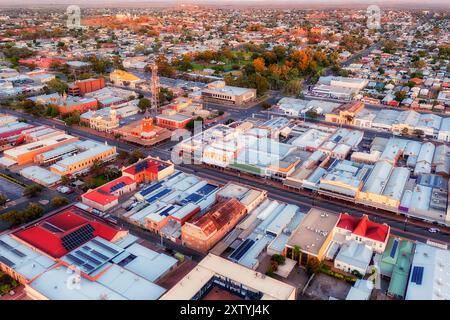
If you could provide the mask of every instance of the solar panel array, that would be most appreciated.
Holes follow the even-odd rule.
[[[206,184],[206,185],[199,189],[196,193],[197,193],[201,195],[206,196],[208,195],[218,188],[218,187],[212,184]]]
[[[96,239],[92,239],[92,242],[97,245],[110,252],[114,254],[118,254],[119,252],[113,248],[111,248],[111,247],[107,245],[102,242],[101,242]]]
[[[26,256],[26,254],[25,254],[17,249],[16,249],[7,243],[2,240],[0,240],[0,246],[4,247],[5,248],[12,253],[22,258]]]
[[[236,262],[240,260],[242,257],[250,248],[255,242],[255,241],[251,239],[247,239],[230,255],[230,259],[236,261]]]
[[[143,171],[148,168],[148,161],[144,161],[139,163],[135,166],[135,172],[138,173]]]
[[[118,190],[123,187],[127,185],[126,184],[125,182],[121,182],[117,184],[112,187],[111,188],[110,192],[114,192],[114,191]]]
[[[11,252],[18,256],[22,258],[26,256],[26,254],[25,254],[20,251],[16,249],[12,249]]]
[[[424,268],[422,267],[415,266],[413,269],[411,280],[411,282],[418,284],[416,285],[421,285],[422,283],[423,278],[423,274]]]
[[[171,192],[173,190],[165,188],[167,189],[165,189],[159,192],[155,195],[154,195],[151,197],[145,200],[150,203],[158,199]]]
[[[160,214],[158,215],[165,216],[167,217],[168,216],[170,211],[174,208],[176,207],[174,206],[169,206],[169,207],[165,209],[158,213]]]
[[[157,183],[152,185],[144,189],[140,192],[141,195],[145,197],[147,195],[161,187],[162,183],[160,182]]]
[[[11,261],[5,257],[1,256],[0,257],[0,262],[4,263],[5,264],[9,267],[13,267],[15,264]]]
[[[2,240],[0,240],[0,245],[5,248],[9,250],[11,250],[14,248]]]
[[[64,247],[67,251],[71,251],[73,249],[90,240],[94,237],[93,233],[95,229],[89,224],[86,225],[63,237],[62,238],[62,243]]]
[[[394,240],[394,242],[390,252],[390,257],[393,258],[395,257],[395,254],[398,247],[399,242],[397,241],[399,240]]]
[[[194,203],[195,203],[204,197],[196,193],[193,193],[181,201],[182,204],[184,205],[191,202]]]

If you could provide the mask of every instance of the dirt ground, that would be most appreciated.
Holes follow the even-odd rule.
[[[202,299],[205,300],[243,300],[238,296],[234,295],[231,293],[222,289],[217,287],[213,287],[209,293]]]
[[[344,281],[342,281],[324,274],[316,274],[316,275],[305,292],[305,296],[312,299],[319,300],[329,300],[330,296],[340,300],[344,300],[346,297],[351,287],[352,286]]]

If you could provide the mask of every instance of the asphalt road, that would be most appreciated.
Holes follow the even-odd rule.
[[[267,183],[262,183],[241,175],[240,177],[226,172],[200,166],[183,165],[176,168],[222,184],[232,181],[245,184],[262,189],[267,190],[270,198],[272,199],[297,205],[306,212],[313,206],[335,212],[346,212],[355,216],[360,216],[365,213],[361,210],[357,210],[349,206],[344,202],[333,200],[315,199],[310,196],[306,196],[295,192],[277,188]],[[424,241],[428,239],[436,240],[450,244],[450,234],[442,232],[440,233],[430,233],[427,227],[413,225],[410,219],[406,224],[406,231],[405,228],[405,218],[394,214],[375,214],[371,211],[377,211],[369,209],[371,220],[381,223],[386,223],[391,226],[392,233],[410,239]]]

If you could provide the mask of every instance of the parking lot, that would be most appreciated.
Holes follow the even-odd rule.
[[[23,191],[23,187],[22,187],[17,184],[0,177],[0,194],[4,195],[12,201],[18,199],[23,196],[22,195]]]

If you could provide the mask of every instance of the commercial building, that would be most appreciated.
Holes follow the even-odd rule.
[[[418,242],[415,248],[405,299],[408,300],[446,300],[450,299],[449,271],[450,269],[450,251],[445,249]]]
[[[5,151],[4,153],[4,157],[13,161],[17,164],[20,165],[28,164],[34,162],[36,157],[40,154],[58,147],[78,140],[79,138],[64,134],[61,134],[54,137],[30,143],[13,148]]]
[[[357,116],[364,108],[364,104],[360,101],[354,101],[349,103],[341,105],[332,111],[334,112],[325,114],[325,121],[338,123],[343,124],[353,124]]]
[[[249,213],[243,221],[237,225],[235,229],[223,242],[231,243],[233,250],[229,257],[233,261],[251,269],[258,269],[260,258],[266,251],[268,255],[278,254],[283,254],[284,252],[292,231],[298,227],[305,215],[298,206],[268,199],[265,200]],[[292,270],[296,263],[288,257],[287,262],[285,276]],[[236,240],[232,235],[236,234]],[[291,268],[287,267],[291,264]]]
[[[42,168],[38,166],[30,166],[21,170],[20,173],[22,176],[28,179],[46,187],[52,186],[60,182],[62,177],[44,168]]]
[[[389,238],[390,228],[387,224],[381,224],[370,221],[367,215],[363,215],[361,218],[355,217],[345,213],[342,213],[335,230],[336,234],[344,235],[344,242],[354,242],[363,244],[379,254],[384,252]]]
[[[294,249],[299,248],[300,252],[299,263],[305,266],[311,258],[315,258],[321,261],[325,259],[325,256],[334,234],[334,230],[341,215],[315,208],[311,208],[295,231],[292,232],[292,235],[288,241],[284,253],[285,256],[295,258],[293,257],[297,254]]]
[[[389,286],[387,292],[389,296],[402,299],[405,297],[406,290],[409,278],[409,274],[411,266],[414,248],[414,243],[410,241],[391,236],[389,239],[388,243],[379,263],[379,271],[381,275],[390,279]]]
[[[343,244],[340,249],[334,260],[334,267],[345,272],[349,273],[353,273],[357,272],[361,275],[365,275],[367,273],[373,254],[373,249],[363,243],[359,243],[355,241],[351,241]]]
[[[88,93],[101,89],[105,87],[105,82],[104,78],[100,77],[101,78],[93,79],[78,80],[68,86],[68,94],[73,96],[77,96],[81,95],[82,96]]]
[[[136,144],[146,146],[151,146],[161,142],[169,139],[172,137],[172,133],[170,130],[154,125],[152,116],[151,118],[149,114],[146,114],[142,119],[134,121],[128,124],[122,126],[113,130],[114,134],[119,136],[123,140]]]
[[[216,194],[219,189],[217,185],[201,179],[195,176],[178,171],[172,173],[160,180],[153,179],[156,181],[145,186],[139,192],[135,194],[138,204],[130,211],[124,215],[130,222],[134,223],[168,238],[174,241],[178,242],[181,235],[181,229],[184,224],[198,213],[205,213],[216,202]]]
[[[87,205],[100,211],[104,212],[110,209],[115,206],[119,203],[119,199],[121,195],[131,192],[136,189],[136,182],[132,179],[126,176],[122,176],[110,182],[95,189],[88,191],[81,196],[82,202]]]
[[[167,110],[160,114],[155,117],[156,121],[156,124],[161,127],[166,128],[173,130],[185,128],[188,123],[192,120],[192,116],[190,116],[180,113],[175,112],[177,111],[171,110]]]
[[[215,205],[204,215],[192,221],[185,223],[182,227],[181,234],[182,244],[201,252],[207,252],[221,239],[230,231],[231,231],[242,217],[247,213],[247,209],[236,199],[232,198],[227,200],[219,202]]]
[[[234,297],[247,300],[295,300],[297,293],[296,288],[290,285],[264,275],[212,254],[209,254],[189,273],[171,289],[161,297],[161,300],[201,300],[208,296],[212,289],[220,289]]]
[[[5,272],[25,286],[24,291],[29,298],[37,300],[156,300],[167,290],[154,283],[176,267],[177,263],[176,259],[148,248],[136,237],[123,230],[105,224],[77,207],[72,206],[16,232],[2,235],[0,239],[0,269]]]
[[[122,175],[131,178],[139,184],[142,183],[147,183],[155,181],[160,181],[173,174],[175,170],[172,162],[163,160],[149,156],[147,158],[138,160],[137,162],[129,166],[122,169]]]
[[[50,171],[51,171],[61,176],[66,175],[75,175],[88,170],[95,161],[107,162],[115,158],[117,154],[116,147],[107,145],[107,143],[103,144],[95,142],[92,140],[87,140],[78,144],[79,149],[84,151],[58,161],[54,164],[50,166]]]
[[[226,85],[224,81],[216,81],[207,85],[207,87],[202,90],[201,94],[204,102],[219,103],[223,103],[232,104],[237,106],[246,104],[256,99],[256,89],[251,89],[229,86]]]
[[[93,110],[97,109],[98,105],[98,101],[95,99],[87,97],[80,97],[68,96],[65,92],[62,96],[56,93],[52,94],[44,95],[28,98],[32,101],[43,105],[47,105],[52,104],[57,106],[59,113],[63,114],[70,113],[76,111],[81,113],[89,110]]]
[[[129,87],[134,88],[136,84],[137,83],[141,81],[138,77],[132,74],[122,70],[117,69],[110,73],[110,80],[113,84],[121,86],[125,86]]]

